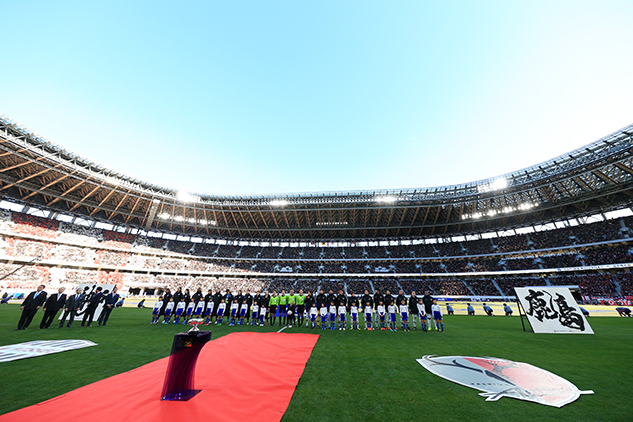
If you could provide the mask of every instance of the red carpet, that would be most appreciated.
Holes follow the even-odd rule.
[[[58,420],[99,422],[130,421],[174,422],[178,420],[201,421],[280,421],[289,403],[307,362],[318,339],[318,334],[250,333],[233,333],[210,342],[202,349],[196,368],[195,388],[203,390],[188,402],[174,402],[160,401],[160,397],[168,358],[161,359],[125,373],[102,380],[41,403],[0,416],[0,422]]]

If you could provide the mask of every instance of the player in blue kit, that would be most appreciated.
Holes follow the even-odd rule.
[[[239,313],[239,320],[238,325],[242,326],[244,325],[244,321],[247,315],[248,311],[248,304],[246,300],[244,300],[240,308]]]
[[[369,302],[367,302],[365,306],[364,311],[365,329],[370,331],[373,330],[372,325],[372,319],[373,311],[371,306]]]
[[[397,321],[397,316],[396,318],[397,309],[396,307],[392,302],[388,307],[387,309],[389,317],[389,329],[392,331],[397,331],[397,325],[396,327]]]
[[[505,314],[505,316],[512,316],[513,312],[513,311],[510,306],[505,303],[504,302],[503,307]]]
[[[175,317],[174,325],[178,325],[182,316],[185,311],[185,307],[186,305],[184,301],[185,300],[180,300],[176,306]]]
[[[339,305],[338,309],[339,325],[339,330],[346,330],[346,306],[344,305]]]
[[[423,302],[420,298],[417,305],[419,318],[420,320],[422,330],[426,332],[427,330],[427,316],[425,312],[425,307]]]
[[[315,329],[318,315],[318,310],[316,307],[316,303],[312,303],[312,305],[309,310],[309,318],[311,329]]]
[[[258,306],[257,302],[253,302],[253,305],[251,311],[251,325],[255,326],[258,324],[259,312],[259,304]]]
[[[158,322],[160,310],[162,309],[163,303],[163,298],[161,295],[158,300],[154,306],[152,313],[153,317],[152,318],[151,324],[155,324]]]
[[[357,330],[359,329],[358,318],[358,308],[355,304],[350,307],[350,314],[352,325],[352,330]]]
[[[206,305],[205,315],[206,319],[205,321],[205,325],[209,325],[211,323],[212,317],[213,312],[215,304],[213,300],[209,300]]]
[[[262,305],[260,308],[260,310],[259,325],[263,327],[265,325],[265,321],[267,312],[267,308],[266,307]]]
[[[336,325],[337,309],[334,303],[335,302],[331,302],[329,309],[330,327],[331,330],[336,330]]]
[[[319,310],[321,321],[321,329],[326,331],[327,327],[327,318],[328,312],[325,303],[321,303],[321,307]]]
[[[239,305],[237,301],[238,300],[234,300],[230,308],[230,319],[229,326],[235,326],[235,321],[236,323],[237,316],[239,309]]]
[[[171,298],[166,307],[163,322],[163,324],[169,324],[170,322],[171,316],[175,306],[175,302],[174,302],[173,298]]]
[[[218,306],[218,308],[216,318],[216,325],[221,325],[223,320],[223,316],[225,312],[226,308],[225,298],[224,300],[223,298]]]
[[[437,304],[437,300],[433,299],[432,311],[433,313],[433,318],[435,322],[436,326],[441,331],[439,332],[444,332],[443,325],[442,311],[440,305]]]
[[[386,328],[385,322],[386,318],[386,309],[381,300],[376,308],[377,319],[380,321],[380,330],[384,331]]]
[[[200,318],[203,314],[205,306],[205,304],[203,300],[199,300],[196,305],[194,315],[197,317],[195,318]]]
[[[410,308],[406,305],[404,300],[402,300],[399,309],[401,317],[401,327],[405,332],[409,332],[409,316],[408,312]]]
[[[192,300],[191,302],[189,302],[186,309],[186,313],[184,321],[183,320],[183,325],[187,325],[188,324],[190,320],[194,310],[195,304]]]

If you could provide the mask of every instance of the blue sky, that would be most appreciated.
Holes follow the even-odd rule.
[[[225,195],[427,187],[478,180],[517,170],[572,150],[633,123],[633,1],[358,1],[240,1],[93,1],[0,1],[3,38],[3,64],[0,68],[0,111],[63,147],[107,167],[154,184],[192,192]]]

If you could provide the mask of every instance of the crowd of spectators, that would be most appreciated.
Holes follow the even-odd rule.
[[[503,294],[496,287],[491,279],[469,279],[465,281],[468,286],[477,296],[500,296]]]
[[[544,268],[554,268],[573,267],[581,265],[581,263],[578,259],[578,255],[575,253],[570,253],[568,254],[564,254],[544,256],[540,256],[541,263]]]
[[[512,296],[515,294],[513,289],[514,287],[535,286],[545,286],[547,283],[545,279],[541,277],[506,277],[500,278],[494,278],[497,284],[501,290],[504,296]]]
[[[460,242],[448,242],[446,243],[439,243],[435,244],[435,248],[437,249],[439,256],[445,256],[443,257],[452,256],[465,256],[465,250]]]
[[[620,296],[633,296],[633,278],[630,273],[621,273],[619,274],[611,276],[616,279],[616,280],[620,286]]]
[[[370,291],[370,292],[374,290],[370,280],[366,279],[346,279],[347,291],[350,293],[359,294],[363,294],[365,290]]]
[[[475,240],[463,243],[467,255],[481,255],[490,254],[494,253],[493,248],[493,244],[491,239],[478,239],[480,240]]]
[[[392,295],[397,295],[397,292],[402,289],[397,279],[384,279],[373,279],[372,282],[374,289],[378,289],[382,292],[389,290]]]
[[[516,235],[512,236],[501,237],[494,239],[494,243],[497,247],[497,252],[513,252],[527,250],[529,249],[527,243],[527,237],[524,235]]]
[[[616,287],[610,274],[587,274],[585,275],[570,275],[549,277],[549,281],[554,285],[579,285],[582,294],[592,297],[611,297],[616,296]]]
[[[584,265],[596,265],[632,262],[633,260],[630,253],[631,246],[627,245],[607,246],[585,249],[582,250]]]
[[[536,269],[540,266],[535,262],[533,257],[525,257],[523,258],[508,259],[504,260],[503,267],[507,270],[521,270]]]
[[[352,290],[374,288],[409,291],[424,283],[435,292],[443,294],[469,294],[468,286],[476,294],[491,295],[500,293],[491,281],[475,276],[478,271],[522,270],[633,262],[629,244],[606,244],[593,247],[576,248],[573,252],[556,252],[541,256],[520,254],[503,255],[500,267],[498,257],[472,257],[497,252],[512,252],[586,244],[622,238],[630,232],[621,225],[633,225],[633,218],[606,221],[535,233],[481,240],[416,245],[337,247],[311,246],[299,247],[222,245],[150,238],[63,222],[0,209],[0,222],[5,233],[0,239],[0,253],[10,257],[49,260],[65,263],[110,266],[128,270],[218,273],[239,273],[368,274],[367,280],[350,279],[330,281],[307,281],[312,288],[332,286],[337,289],[343,285]],[[39,266],[34,264],[9,277],[4,285],[45,284],[53,280],[68,283],[87,283],[104,280],[119,284],[130,282],[164,284],[175,287],[185,287],[197,280],[214,288],[218,285],[255,287],[267,285],[270,281],[256,278],[222,279],[196,277],[190,274],[176,275],[140,275],[87,269],[79,270]],[[473,278],[451,280],[413,281],[370,277],[373,273],[474,273]],[[618,294],[611,275],[576,276],[584,292],[593,296]],[[540,278],[523,277],[516,279],[503,277],[497,280],[504,295],[517,282],[544,281]],[[633,293],[630,276],[622,274],[620,288],[623,295]],[[279,278],[273,282],[295,285],[296,281]],[[35,236],[41,240],[30,240],[19,235]]]
[[[571,227],[559,228],[561,229],[542,231],[528,234],[529,238],[533,245],[534,249],[544,249],[553,248],[560,245],[570,245],[575,243],[571,238],[572,234]]]

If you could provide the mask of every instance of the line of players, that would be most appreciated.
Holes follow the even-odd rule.
[[[348,299],[341,290],[336,297],[331,290],[329,297],[334,299],[328,304],[322,299],[327,299],[322,290],[315,300],[310,292],[305,296],[302,290],[296,295],[292,289],[288,295],[284,291],[279,295],[275,292],[257,297],[253,301],[221,298],[218,304],[211,292],[203,299],[201,294],[198,302],[181,300],[176,303],[173,297],[165,304],[162,296],[154,306],[151,324],[159,323],[161,312],[164,316],[162,324],[170,324],[173,315],[175,324],[179,324],[182,318],[184,324],[188,324],[191,318],[205,318],[205,325],[209,325],[215,316],[215,324],[222,324],[226,316],[229,326],[242,325],[275,325],[275,320],[279,316],[279,324],[291,327],[295,324],[309,326],[313,329],[320,325],[321,329],[346,330],[348,319],[352,330],[359,330],[359,315],[364,315],[365,330],[375,329],[397,331],[397,315],[400,314],[401,330],[410,331],[409,319],[412,319],[414,330],[418,319],[424,332],[432,325],[427,323],[427,313],[436,329],[443,332],[443,317],[441,308],[428,292],[421,298],[416,297],[414,292],[408,300],[400,293],[395,303],[388,290],[384,298],[391,298],[386,304],[379,298],[383,297],[377,289],[373,299],[365,290],[364,302],[364,306],[360,306],[357,298],[353,295]]]

